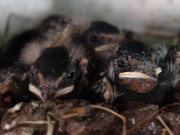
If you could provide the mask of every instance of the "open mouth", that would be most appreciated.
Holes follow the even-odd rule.
[[[48,100],[46,99],[50,96],[46,94],[49,94],[42,91],[44,90],[41,90],[35,86],[31,84],[29,84],[29,90],[33,93],[40,99],[43,101]],[[63,96],[73,91],[74,87],[74,85],[73,85],[60,89],[57,91],[54,90],[55,95],[51,97],[53,98],[57,98],[61,96]]]
[[[149,76],[149,75],[139,72],[122,72],[124,73],[120,73],[119,76],[120,79],[127,78],[131,78],[134,79],[132,78],[137,79],[148,79],[156,81],[157,79],[157,78]]]

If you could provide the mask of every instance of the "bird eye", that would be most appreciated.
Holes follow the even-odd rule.
[[[118,65],[120,68],[125,67],[125,62],[123,60],[119,60],[118,63]]]
[[[98,35],[96,34],[91,34],[89,37],[89,41],[95,43],[99,41]]]
[[[72,72],[65,75],[66,80],[67,79],[73,79],[74,77],[74,72]]]

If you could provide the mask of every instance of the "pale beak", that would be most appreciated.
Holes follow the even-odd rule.
[[[155,71],[156,75],[160,74],[162,71],[161,67],[159,67],[155,69]]]
[[[33,93],[40,99],[43,101],[45,101],[47,99],[48,95],[44,93],[43,92],[43,91],[39,89],[35,86],[31,84],[29,84],[29,90]],[[71,85],[71,86],[63,88],[64,89],[59,89],[59,90],[55,92],[55,89],[54,91],[55,95],[51,98],[56,98],[67,94],[71,92],[72,90],[73,92],[74,86],[75,85]]]
[[[43,101],[45,100],[45,97],[43,97],[42,91],[35,86],[31,84],[29,84],[29,90],[33,93]]]
[[[55,94],[53,98],[56,98],[67,94],[73,91],[74,87],[74,85],[71,85],[71,86],[63,88],[64,89],[59,89]]]
[[[112,49],[114,45],[112,44],[106,44],[95,48],[95,52],[108,51],[106,50]]]
[[[157,79],[146,74],[139,72],[122,72],[124,73],[120,73],[119,76],[120,79],[125,78],[132,78],[137,79],[135,78],[140,79],[148,79],[155,80],[156,82]]]

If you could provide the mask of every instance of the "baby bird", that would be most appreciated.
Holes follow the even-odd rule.
[[[155,61],[157,61],[157,60],[156,56],[152,55],[151,51],[142,43],[137,41],[129,40],[125,40],[120,43],[120,47],[117,53],[116,57],[113,58],[114,81],[115,85],[117,91],[121,91],[123,94],[120,95],[116,100],[116,102],[122,102],[130,100],[138,100],[143,101],[149,103],[153,103],[161,105],[164,105],[172,101],[174,88],[173,87],[173,80],[175,79],[175,75],[177,71],[175,65],[172,65],[168,63],[164,63],[163,67]]]
[[[74,38],[73,37],[75,43],[77,44],[81,43],[83,44],[90,49],[94,49],[93,50],[98,47],[116,42],[117,42],[122,39],[122,35],[118,28],[117,27],[110,24],[104,21],[94,21],[90,23],[89,27],[84,30],[80,33],[79,34],[75,33]]]
[[[67,86],[71,86],[74,82],[74,81],[70,79],[74,79],[76,69],[74,64],[76,63],[77,57],[72,57],[72,52],[76,49],[71,46],[66,45],[66,47],[54,48],[52,47],[61,46],[65,39],[66,29],[64,33],[64,30],[68,24],[69,26],[68,20],[61,16],[51,16],[44,21],[39,27],[25,32],[15,37],[2,48],[0,56],[0,68],[1,70],[0,75],[2,79],[0,81],[0,85],[2,89],[0,91],[0,96],[3,100],[7,97],[11,98],[10,102],[15,103],[29,99],[33,98],[32,93],[42,100],[44,100],[62,95],[63,92],[57,92],[60,94],[54,94],[53,90],[57,91]],[[79,59],[80,58],[80,54],[78,54]],[[71,81],[67,81],[69,78]],[[41,92],[42,89],[45,92]]]
[[[98,51],[96,48],[95,53],[89,62],[87,68],[87,75],[86,75],[88,82],[87,86],[83,89],[86,89],[86,97],[93,102],[99,102],[99,101],[107,103],[113,103],[117,96],[118,98],[118,93],[122,93],[122,90],[125,89],[132,91],[136,93],[146,93],[152,90],[155,86],[157,82],[157,76],[155,71],[156,67],[151,58],[151,54],[150,52],[143,43],[133,40],[124,40],[118,43],[111,44],[109,48]]]
[[[121,86],[122,89],[129,89],[135,91],[139,93],[146,93],[152,89],[156,84],[157,78],[156,70],[156,66],[152,58],[150,50],[142,43],[138,41],[132,40],[125,40],[121,42],[120,41],[120,46],[114,57],[113,57],[111,62],[113,63],[114,67],[114,83],[117,85]]]
[[[77,76],[77,64],[72,62],[72,60],[69,56],[68,50],[64,47],[53,47],[49,48],[43,49],[40,55],[33,63],[28,66],[30,66],[29,81],[29,90],[33,93],[40,99],[43,101],[48,100],[46,99],[51,99],[66,95],[67,94],[71,92],[74,88],[74,84]]]
[[[180,47],[179,45],[171,46],[166,45],[162,45],[154,51],[154,54],[156,57],[157,58],[156,61],[159,66],[161,66],[162,69],[165,70],[169,67],[170,72],[171,70],[171,75],[170,73],[168,80],[169,78],[169,82],[171,82],[173,86],[174,90],[175,88],[174,92],[173,97],[174,95],[174,101],[180,101],[180,90],[179,92],[180,88],[180,55],[179,50],[180,52]]]
[[[88,92],[87,97],[96,101],[101,101],[107,103],[112,103],[118,98],[118,93],[121,95],[123,89],[127,89],[136,93],[146,93],[151,90],[156,84],[157,77],[155,71],[155,63],[151,62],[151,56],[150,51],[145,47],[143,43],[133,40],[124,40],[119,43],[115,43],[110,45],[110,47],[104,50],[97,50],[94,56],[87,67],[88,71],[87,77],[89,82],[86,88]]]

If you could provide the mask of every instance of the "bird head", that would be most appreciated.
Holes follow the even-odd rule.
[[[114,82],[117,87],[132,90],[139,93],[146,93],[153,89],[152,88],[156,86],[158,76],[157,75],[157,68],[154,62],[149,49],[142,43],[134,40],[125,40],[121,42],[120,41],[120,46],[116,54],[111,60],[113,64],[114,76]]]
[[[30,65],[29,82],[29,90],[33,93],[40,99],[44,101],[48,99],[51,99],[63,96],[73,91],[74,87],[74,83],[77,75],[77,68],[75,63],[71,63],[71,59],[69,56],[67,49],[64,47],[51,47],[49,48],[43,49],[40,55],[36,60],[35,62]]]

